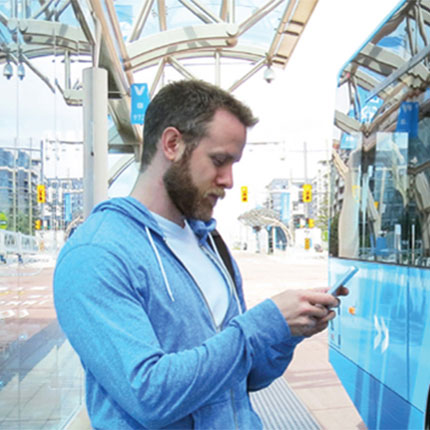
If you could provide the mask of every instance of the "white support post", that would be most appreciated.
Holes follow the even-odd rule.
[[[86,219],[94,206],[107,198],[108,194],[108,126],[107,122],[108,108],[108,88],[107,79],[108,75],[106,70],[101,68],[91,67],[83,70],[83,92],[84,140],[84,179],[83,183],[84,189],[84,219]]]

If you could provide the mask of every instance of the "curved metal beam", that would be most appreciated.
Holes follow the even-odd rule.
[[[236,37],[238,30],[238,26],[233,24],[211,24],[186,27],[162,32],[147,37],[139,40],[128,45],[128,56],[130,60],[125,63],[125,70],[138,70],[144,68],[146,65],[158,62],[162,58],[168,56],[179,56],[181,53],[210,50],[215,51],[216,49],[234,46],[237,42]]]
[[[114,181],[134,162],[135,162],[135,156],[133,155],[128,154],[121,157],[110,169],[108,173],[108,184],[110,187]]]

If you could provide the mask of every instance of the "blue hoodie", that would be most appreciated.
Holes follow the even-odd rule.
[[[248,392],[265,387],[282,374],[291,360],[294,348],[301,338],[292,337],[288,326],[276,305],[269,299],[245,312],[240,274],[234,262],[237,291],[231,295],[227,312],[221,328],[216,328],[202,293],[189,273],[167,245],[160,227],[147,209],[135,199],[128,197],[109,200],[97,206],[84,224],[78,228],[62,249],[57,262],[54,279],[54,298],[59,322],[81,359],[86,375],[87,408],[93,428],[98,430],[183,429],[225,430],[234,429],[262,429],[262,423],[249,402]],[[208,234],[214,227],[215,222],[190,221],[191,226],[205,252],[210,252],[214,260],[219,260],[208,244]],[[226,275],[220,263],[217,267]]]

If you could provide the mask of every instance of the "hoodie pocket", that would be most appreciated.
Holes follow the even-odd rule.
[[[260,418],[254,411],[252,407],[247,393],[239,389],[237,389],[232,392],[225,393],[222,399],[204,406],[193,414],[195,430],[250,430],[258,430],[263,428]]]
[[[227,400],[210,404],[202,407],[193,414],[194,424],[194,430],[205,430],[209,429],[214,430],[233,430],[236,428],[235,419],[232,402]]]

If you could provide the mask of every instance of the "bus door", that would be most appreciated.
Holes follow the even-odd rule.
[[[335,277],[351,265],[357,266],[359,271],[348,284],[350,294],[342,300],[339,318],[334,321],[329,332],[331,347],[339,351],[339,355],[334,355],[343,382],[349,387],[348,392],[365,420],[378,428],[397,428],[396,420],[389,420],[396,415],[392,405],[403,405],[402,400],[408,397],[408,319],[407,310],[409,257],[407,235],[407,222],[408,182],[407,178],[408,134],[401,132],[376,132],[365,138],[359,134],[355,144],[347,148],[338,147],[343,163],[343,188],[338,186],[337,191],[342,190],[342,200],[339,205],[339,212],[332,217],[332,229],[336,228],[337,236],[331,231],[331,251],[330,271]],[[381,410],[393,409],[393,414],[380,414]]]
[[[331,360],[349,394],[369,428],[399,429],[424,427],[425,413],[429,415],[427,403],[430,398],[430,129],[430,38],[429,2],[404,0],[398,7],[344,67],[339,74],[334,125],[332,189],[330,231],[330,271],[340,272],[344,266],[353,263],[359,266],[359,274],[349,286],[351,293],[342,300],[339,321],[332,322],[330,334]]]
[[[407,238],[407,226],[408,181],[407,176],[408,154],[408,132],[376,131],[364,141],[361,157],[360,208],[358,226],[358,253],[357,257],[360,261],[359,291],[355,293],[356,299],[352,305],[354,312],[350,320],[357,320],[360,347],[356,349],[355,358],[364,371],[383,384],[383,389],[369,382],[368,395],[374,397],[380,408],[384,409],[395,403],[391,394],[394,391],[399,398],[407,399],[407,337],[407,297],[409,248]],[[380,421],[378,425],[386,429],[392,423]],[[368,413],[377,413],[371,409]]]
[[[416,110],[419,106],[419,119],[417,131],[410,139],[410,158],[408,173],[410,187],[409,216],[410,242],[411,255],[409,273],[408,321],[409,333],[409,400],[421,413],[425,414],[430,387],[430,367],[429,363],[430,351],[430,217],[430,115],[429,111],[430,99],[426,92],[422,96],[419,104],[415,102]]]

